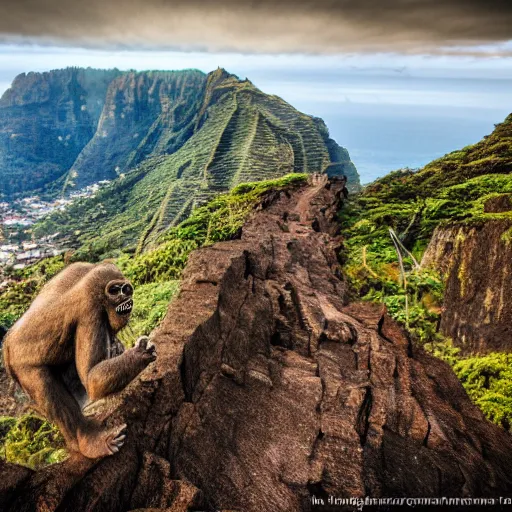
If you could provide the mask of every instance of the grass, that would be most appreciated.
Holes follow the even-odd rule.
[[[63,439],[57,428],[45,420],[33,414],[26,414],[18,418],[0,417],[0,456],[8,462],[19,464],[33,469],[37,469],[53,463],[63,461],[67,456]]]

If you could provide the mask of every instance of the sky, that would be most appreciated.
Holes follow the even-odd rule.
[[[323,118],[337,142],[347,148],[365,184],[399,167],[417,168],[448,152],[478,141],[512,111],[512,3],[504,0],[358,0],[277,1],[227,0],[216,1],[120,0],[90,0],[86,2],[51,0],[3,0],[0,22],[0,94],[8,87],[14,77],[21,72],[42,71],[70,66],[129,69],[177,69],[196,68],[208,72],[220,66],[243,78],[248,78],[266,93],[277,94],[303,112]]]

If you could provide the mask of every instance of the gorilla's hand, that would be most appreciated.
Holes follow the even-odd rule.
[[[155,346],[150,340],[148,336],[141,336],[137,340],[133,350],[137,353],[138,356],[142,358],[142,360],[148,364],[156,360],[157,355]]]

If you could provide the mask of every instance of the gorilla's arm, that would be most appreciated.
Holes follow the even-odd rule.
[[[78,373],[90,399],[95,400],[122,389],[136,377],[149,363],[155,359],[154,351],[147,349],[145,344],[141,344],[111,359],[107,359],[109,336],[107,328],[100,314],[92,317],[82,319],[77,327],[76,334],[76,364]]]

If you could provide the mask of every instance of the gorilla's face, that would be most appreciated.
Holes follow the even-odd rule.
[[[127,325],[133,306],[133,286],[126,280],[113,280],[108,283],[105,289],[105,291],[107,302],[107,309],[109,318],[112,328],[118,330]]]

